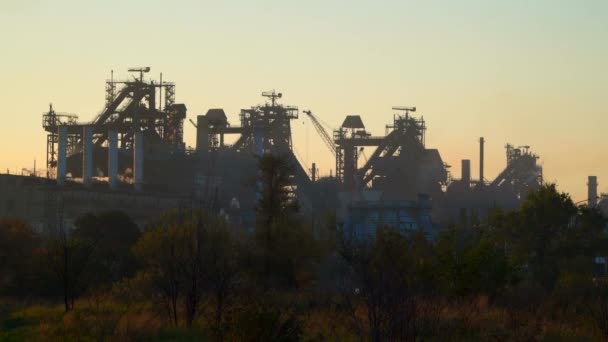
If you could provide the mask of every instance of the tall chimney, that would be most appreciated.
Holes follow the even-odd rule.
[[[118,136],[116,131],[110,130],[108,133],[108,180],[110,189],[115,190],[117,187],[118,183]]]
[[[461,179],[464,184],[468,187],[470,186],[471,178],[470,160],[462,160],[461,163]]]
[[[597,205],[597,186],[598,188],[597,180],[597,176],[588,176],[588,206],[592,208],[596,207]]]
[[[134,141],[133,170],[134,178],[135,190],[141,191],[143,187],[144,167],[144,139],[143,132],[137,131],[134,135]]]
[[[484,185],[485,185],[484,176],[484,145],[485,141],[484,137],[480,137],[479,144],[480,142],[480,161],[479,180],[479,184]]]
[[[68,126],[58,126],[58,138],[57,161],[57,181],[56,179],[58,185],[64,185],[67,171],[67,132]]]
[[[82,171],[83,185],[90,188],[92,180],[93,157],[92,140],[92,126],[83,126],[83,139],[82,137],[83,144],[83,162]]]

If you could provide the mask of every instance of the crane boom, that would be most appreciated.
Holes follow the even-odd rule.
[[[320,123],[310,110],[306,111],[303,111],[311,120],[316,130],[319,134],[326,145],[330,150],[333,154],[335,157],[336,153],[336,148],[332,139],[329,134],[328,134]]]

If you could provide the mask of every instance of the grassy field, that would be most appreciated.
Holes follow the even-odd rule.
[[[65,314],[62,305],[44,304],[31,304],[2,301],[0,307],[0,341],[212,341],[212,332],[203,314],[192,328],[172,327],[152,303],[126,304],[107,299],[87,298],[77,301],[74,310]],[[593,322],[584,316],[563,317],[539,312],[522,312],[487,306],[483,300],[472,300],[465,303],[440,304],[434,303],[420,309],[418,320],[422,340],[440,341],[600,341],[601,337]],[[366,316],[363,309],[357,309],[354,315],[335,305],[319,305],[310,301],[300,300],[297,306],[289,308],[301,323],[303,341],[359,341],[358,330],[366,341]],[[229,321],[233,324],[227,331],[224,340],[254,341],[260,332],[248,334],[250,326],[238,327],[238,318]],[[264,324],[257,321],[258,329],[264,329]]]

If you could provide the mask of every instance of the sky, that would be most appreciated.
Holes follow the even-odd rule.
[[[51,102],[57,111],[77,114],[84,122],[92,119],[104,108],[104,82],[113,70],[117,78],[126,78],[128,67],[149,66],[153,71],[147,76],[176,82],[176,102],[185,103],[191,119],[211,108],[224,108],[232,124],[238,124],[238,110],[264,102],[260,92],[275,89],[283,93],[282,103],[312,110],[329,127],[338,128],[346,115],[360,114],[368,131],[381,136],[392,119],[392,106],[416,106],[428,125],[426,147],[437,148],[457,179],[460,175],[460,159],[470,159],[474,178],[478,176],[478,138],[486,137],[486,178],[492,180],[506,165],[504,144],[527,145],[540,157],[546,181],[553,182],[577,200],[585,200],[587,175],[598,175],[599,191],[608,193],[608,139],[604,139],[608,120],[605,99],[608,94],[608,0],[420,1],[356,1],[318,0],[300,1],[109,0],[101,1],[63,0],[0,0],[0,119],[0,170],[20,171],[22,167],[44,167],[46,142],[41,116]],[[295,151],[307,165],[315,161],[324,175],[335,168],[333,157],[303,113],[293,125]],[[195,127],[185,122],[186,144],[195,146]]]

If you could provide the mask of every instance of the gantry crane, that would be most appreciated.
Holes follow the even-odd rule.
[[[307,110],[303,111],[311,120],[316,130],[319,134],[326,145],[330,150],[334,156],[335,158],[336,152],[336,148],[332,139],[315,116],[314,116],[310,110],[306,111]]]

